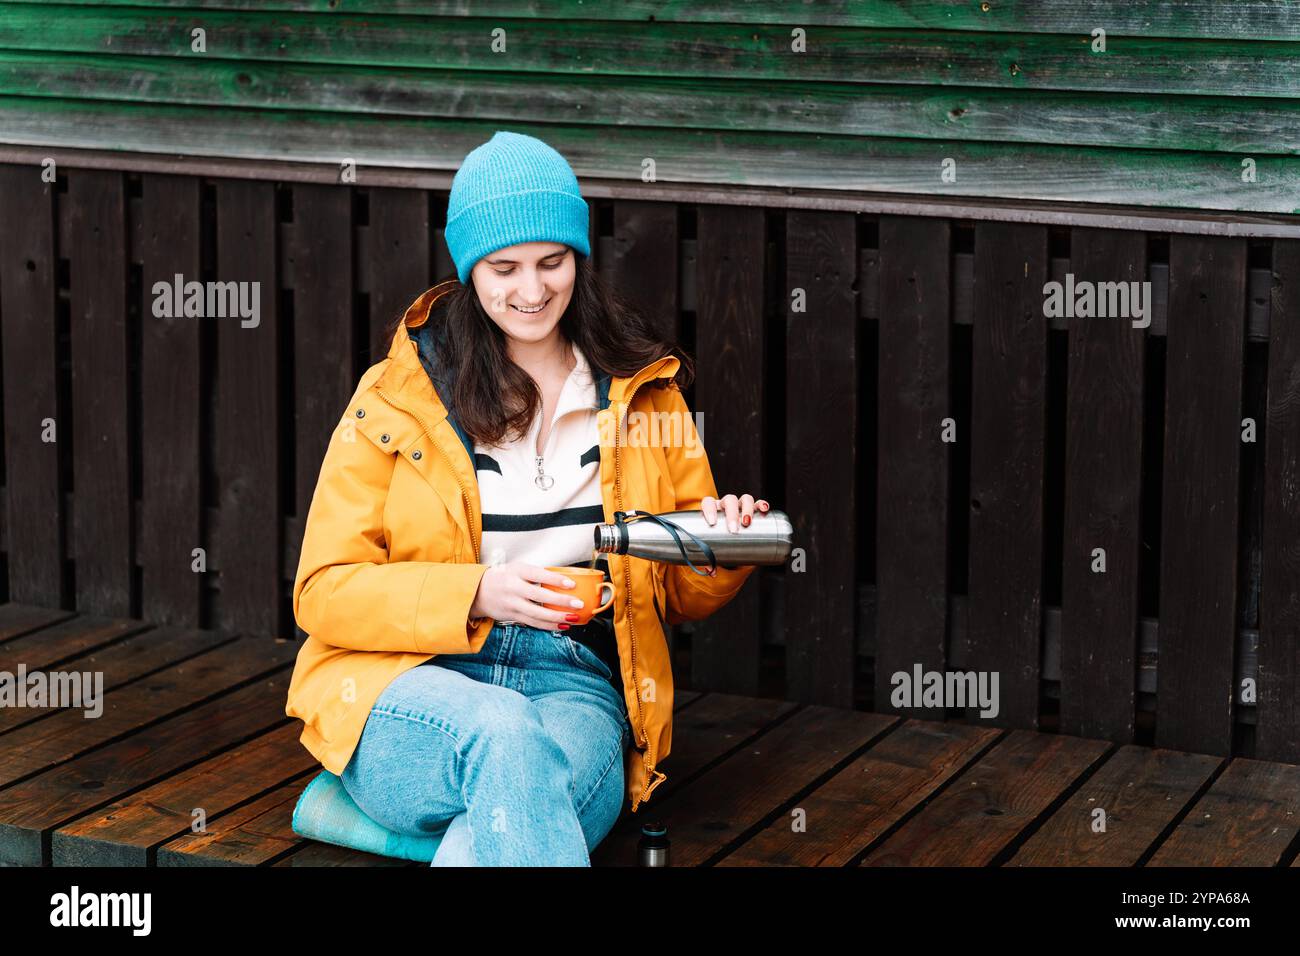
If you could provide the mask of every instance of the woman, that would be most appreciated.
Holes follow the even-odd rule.
[[[671,623],[702,618],[734,598],[753,566],[699,576],[692,568],[618,556],[607,567],[616,594],[612,608],[579,629],[575,614],[542,606],[563,604],[572,580],[545,568],[591,562],[593,527],[620,510],[668,511],[699,507],[713,524],[721,511],[731,532],[769,508],[748,494],[719,496],[680,388],[690,380],[691,366],[598,280],[588,261],[588,209],[569,164],[555,150],[533,137],[501,132],[469,154],[452,182],[446,236],[458,276],[425,292],[396,324],[387,357],[366,372],[329,444],[309,511],[293,594],[294,617],[309,636],[298,656],[285,712],[305,720],[302,743],[335,775],[363,813],[396,834],[438,836],[432,865],[589,865],[589,852],[612,828],[627,792],[633,812],[666,777],[657,768],[671,744],[672,678],[660,617]],[[658,444],[628,440],[628,418],[667,415],[678,439]]]

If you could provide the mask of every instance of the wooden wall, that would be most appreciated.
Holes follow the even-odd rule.
[[[501,127],[536,134],[563,151],[583,180],[736,185],[1288,213],[1300,213],[1300,17],[1294,3],[1263,0],[1151,2],[1115,0],[865,0],[801,5],[773,0],[588,3],[581,0],[152,0],[18,3],[0,0],[0,143],[327,163],[380,167],[454,171],[465,154]]]
[[[896,671],[991,669],[1001,673],[1002,725],[1300,761],[1300,559],[1300,334],[1300,242],[807,210],[601,200],[593,203],[593,247],[598,269],[696,354],[700,375],[689,395],[722,492],[756,491],[793,516],[806,567],[763,569],[737,600],[704,623],[675,629],[676,672],[683,685],[888,711]],[[256,633],[292,633],[289,599],[303,523],[328,436],[362,372],[377,356],[378,330],[450,268],[441,234],[445,193],[69,168],[46,184],[38,166],[0,165],[0,334],[3,465],[0,597],[33,604]],[[236,318],[160,319],[152,316],[152,285],[179,272],[187,278],[261,281],[261,324],[243,329]],[[1078,279],[1151,281],[1155,307],[1149,329],[1112,319],[1045,317],[1042,285],[1070,274]],[[1242,441],[1243,419],[1254,420],[1255,441]],[[193,549],[203,548],[207,568],[195,572]]]

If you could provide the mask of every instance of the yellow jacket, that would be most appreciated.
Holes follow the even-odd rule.
[[[331,772],[343,773],[374,703],[394,677],[440,653],[478,653],[495,621],[468,617],[486,563],[480,563],[481,517],[477,480],[466,435],[449,416],[410,334],[426,321],[435,302],[457,285],[454,279],[425,291],[407,310],[386,357],[364,373],[328,444],[306,521],[293,594],[294,619],[309,636],[300,649],[288,691],[286,713],[305,722],[300,742]],[[673,701],[671,663],[660,617],[672,624],[706,617],[735,597],[754,567],[721,568],[714,580],[681,566],[611,554],[610,577],[615,589],[615,626],[626,706],[635,741],[626,765],[626,785],[633,812],[667,776],[658,767],[670,753]],[[605,521],[613,522],[615,511],[643,510],[658,513],[699,508],[704,495],[718,495],[709,465],[680,389],[644,387],[655,378],[672,378],[681,363],[669,354],[628,378],[605,376],[600,381],[600,477]],[[651,427],[639,430],[626,419],[628,411],[649,415],[631,422],[672,421],[657,416],[671,412],[688,441],[655,443]]]

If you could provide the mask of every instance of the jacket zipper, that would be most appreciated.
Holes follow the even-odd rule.
[[[431,444],[438,449],[446,461],[460,489],[469,525],[472,546],[476,564],[480,561],[480,544],[475,531],[476,524],[470,498],[450,458],[442,447],[434,438],[431,430],[422,416],[416,411],[394,401],[381,389],[376,388],[376,392],[382,400],[393,408],[411,415],[419,424]]]
[[[645,761],[648,765],[646,783],[636,802],[638,806],[645,799],[653,780],[654,754],[648,739],[645,727],[645,717],[640,695],[641,690],[637,674],[637,644],[632,606],[630,566],[630,559],[625,553],[622,557],[626,584],[626,603],[631,651],[631,668],[633,679],[641,737],[647,749]],[[619,436],[622,429],[622,415],[616,426],[614,440],[616,498],[620,512],[625,510],[621,482],[620,447]],[[630,409],[632,400],[643,383],[638,383],[625,400],[625,411]]]

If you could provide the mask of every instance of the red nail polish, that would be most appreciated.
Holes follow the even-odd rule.
[[[561,624],[557,626],[560,628],[558,629],[562,630],[569,629],[570,625],[568,624]]]
[[[749,526],[751,520],[749,515],[744,515],[742,522],[745,527]]]
[[[579,619],[577,614],[572,613],[568,613],[565,617],[566,621],[575,622]]]

